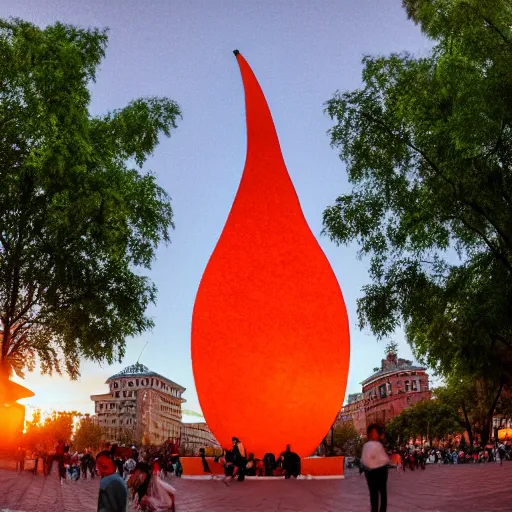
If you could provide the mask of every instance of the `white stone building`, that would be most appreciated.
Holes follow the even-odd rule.
[[[118,441],[126,439],[139,443],[144,440],[154,444],[159,444],[169,439],[176,440],[181,436],[181,421],[182,417],[181,404],[186,401],[181,396],[186,389],[167,378],[152,371],[140,363],[136,363],[109,378],[106,382],[109,386],[109,392],[101,395],[94,395],[90,397],[95,403],[95,411],[98,424],[106,429],[107,435],[110,441]]]

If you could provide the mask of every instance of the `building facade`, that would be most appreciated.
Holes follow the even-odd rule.
[[[188,454],[199,455],[199,448],[218,448],[220,446],[205,422],[198,422],[196,423],[183,423],[181,427],[181,438],[180,445]]]
[[[350,394],[346,405],[341,410],[337,419],[337,423],[349,421],[351,420],[357,432],[361,435],[366,432],[366,414],[364,406],[363,393],[357,393],[355,394]]]
[[[349,395],[348,403],[342,409],[338,417],[338,421],[353,421],[356,430],[362,435],[366,434],[367,425],[374,423],[386,424],[404,410],[418,402],[431,398],[431,392],[429,388],[429,379],[425,368],[413,365],[411,361],[398,358],[395,353],[389,353],[386,358],[381,361],[381,368],[362,383],[362,394]]]
[[[134,442],[140,442],[144,440],[152,444],[159,444],[169,439],[176,440],[181,436],[181,420],[182,416],[181,405],[185,401],[182,397],[185,388],[167,378],[152,371],[140,363],[136,363],[109,378],[106,382],[109,386],[109,392],[101,395],[94,395],[90,397],[95,403],[96,422],[105,429],[107,437],[112,441],[118,441],[122,439],[130,439]]]
[[[92,420],[105,429],[107,439],[112,442],[127,442],[139,444],[143,442],[158,445],[168,440],[180,442],[180,446],[189,453],[197,454],[200,448],[216,448],[220,446],[205,422],[183,423],[182,404],[187,401],[182,397],[185,388],[139,363],[135,363],[109,378],[106,382],[109,386],[109,392],[101,395],[92,395],[91,399],[95,402],[95,415]]]

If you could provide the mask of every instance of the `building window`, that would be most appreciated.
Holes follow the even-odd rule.
[[[136,379],[136,386],[139,386],[139,379]]]
[[[405,390],[407,393],[410,389],[410,384],[409,380],[405,380],[404,382],[405,386]]]
[[[133,387],[134,384],[133,381],[129,381],[128,384],[129,387]]]
[[[115,392],[115,397],[118,398],[120,398],[120,392],[118,391]]]
[[[386,396],[386,384],[383,384],[379,386],[379,394],[380,398],[385,398]]]
[[[417,382],[416,380],[412,380],[411,383],[412,387],[412,391],[418,391]]]
[[[387,384],[387,393],[390,394],[392,393],[392,385],[389,381]]]
[[[105,404],[101,403],[99,405],[100,410],[101,409],[103,409],[103,405]]]

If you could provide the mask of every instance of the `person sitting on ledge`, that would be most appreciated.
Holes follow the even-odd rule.
[[[282,467],[285,475],[285,479],[290,479],[293,475],[296,479],[301,473],[301,460],[299,455],[291,451],[290,445],[287,445],[286,450],[283,454],[282,459]]]

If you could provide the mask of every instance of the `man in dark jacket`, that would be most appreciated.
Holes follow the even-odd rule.
[[[301,471],[301,460],[299,455],[291,451],[290,445],[287,445],[286,450],[283,454],[283,468],[285,472],[285,479],[290,479],[291,475],[296,478],[300,475]]]
[[[126,483],[121,476],[117,473],[114,459],[110,451],[105,450],[99,453],[96,458],[96,465],[101,478],[97,512],[126,512],[128,495]]]

